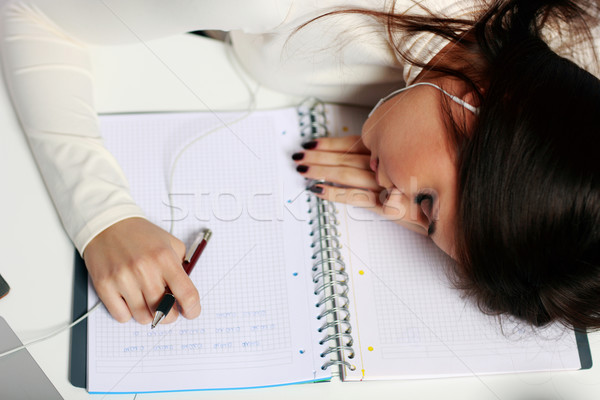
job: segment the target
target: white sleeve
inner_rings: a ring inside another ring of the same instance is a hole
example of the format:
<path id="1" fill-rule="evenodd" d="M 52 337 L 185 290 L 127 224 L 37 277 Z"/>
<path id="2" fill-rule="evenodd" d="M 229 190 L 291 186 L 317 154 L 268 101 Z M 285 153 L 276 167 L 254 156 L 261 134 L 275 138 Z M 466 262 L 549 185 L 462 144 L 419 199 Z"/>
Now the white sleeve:
<path id="1" fill-rule="evenodd" d="M 128 217 L 143 217 L 143 212 L 130 197 L 126 180 L 116 161 L 103 145 L 93 100 L 93 78 L 86 44 L 114 44 L 143 41 L 200 29 L 240 29 L 250 31 L 268 30 L 284 19 L 289 2 L 274 0 L 168 0 L 23 0 L 9 2 L 0 13 L 0 53 L 2 57 L 3 71 L 12 100 L 39 168 L 65 228 L 78 250 L 82 253 L 91 239 L 112 224 Z"/>

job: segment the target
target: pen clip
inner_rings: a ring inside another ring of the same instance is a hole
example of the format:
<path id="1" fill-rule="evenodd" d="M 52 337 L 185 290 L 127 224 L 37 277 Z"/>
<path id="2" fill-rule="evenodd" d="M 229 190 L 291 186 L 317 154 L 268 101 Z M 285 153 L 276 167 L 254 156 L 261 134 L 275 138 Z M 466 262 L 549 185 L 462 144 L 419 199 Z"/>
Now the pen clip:
<path id="1" fill-rule="evenodd" d="M 184 262 L 189 262 L 191 259 L 196 249 L 200 244 L 203 238 L 203 234 L 199 234 L 196 238 L 190 247 L 189 247 L 184 259 Z"/>
<path id="2" fill-rule="evenodd" d="M 195 252 L 198 247 L 202 242 L 204 240 L 208 241 L 212 234 L 212 233 L 208 228 L 206 231 L 202 232 L 197 236 L 192 244 L 188 249 L 188 250 L 184 259 L 184 262 L 190 262 Z"/>

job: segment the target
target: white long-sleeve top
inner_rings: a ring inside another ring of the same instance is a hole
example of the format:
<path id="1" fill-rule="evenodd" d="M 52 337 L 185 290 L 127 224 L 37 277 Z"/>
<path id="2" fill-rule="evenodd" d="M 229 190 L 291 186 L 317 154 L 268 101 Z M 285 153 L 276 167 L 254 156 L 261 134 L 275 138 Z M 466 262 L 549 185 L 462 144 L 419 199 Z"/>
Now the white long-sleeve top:
<path id="1" fill-rule="evenodd" d="M 386 29 L 372 18 L 357 14 L 337 15 L 316 20 L 293 34 L 298 26 L 329 11 L 353 7 L 387 11 L 390 0 L 49 0 L 14 0 L 4 7 L 0 16 L 0 46 L 4 73 L 14 105 L 48 189 L 67 232 L 81 253 L 95 236 L 112 224 L 129 217 L 145 217 L 129 195 L 127 182 L 117 162 L 103 146 L 93 99 L 94 85 L 87 45 L 113 45 L 145 41 L 196 30 L 230 30 L 234 51 L 240 63 L 260 83 L 273 89 L 301 96 L 316 96 L 326 101 L 371 105 L 392 90 L 411 82 L 421 72 L 418 68 L 403 64 L 388 43 Z M 483 6 L 475 0 L 395 0 L 395 12 L 424 13 L 418 2 L 439 14 L 467 18 L 475 15 Z M 432 34 L 422 34 L 401 43 L 413 55 L 426 62 L 448 43 Z"/>

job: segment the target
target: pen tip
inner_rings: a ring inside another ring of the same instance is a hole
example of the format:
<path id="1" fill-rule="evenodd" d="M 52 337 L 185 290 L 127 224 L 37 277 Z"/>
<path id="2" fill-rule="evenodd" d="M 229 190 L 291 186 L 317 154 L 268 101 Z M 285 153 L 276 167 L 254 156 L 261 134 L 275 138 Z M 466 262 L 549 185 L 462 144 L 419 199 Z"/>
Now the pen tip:
<path id="1" fill-rule="evenodd" d="M 151 324 L 151 329 L 153 329 L 164 319 L 165 315 L 162 311 L 158 311 L 158 309 L 155 314 L 155 316 Z M 170 296 L 170 297 L 174 299 L 174 297 Z"/>

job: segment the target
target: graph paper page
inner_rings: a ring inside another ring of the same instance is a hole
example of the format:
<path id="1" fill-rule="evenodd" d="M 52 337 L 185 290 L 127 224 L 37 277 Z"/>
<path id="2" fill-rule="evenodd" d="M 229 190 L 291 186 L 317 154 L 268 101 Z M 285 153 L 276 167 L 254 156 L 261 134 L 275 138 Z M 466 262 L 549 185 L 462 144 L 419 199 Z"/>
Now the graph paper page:
<path id="1" fill-rule="evenodd" d="M 452 288 L 445 272 L 445 266 L 452 261 L 427 238 L 383 219 L 363 209 L 341 207 L 340 218 L 344 253 L 352 287 L 351 295 L 353 335 L 356 354 L 356 371 L 346 371 L 348 380 L 441 377 L 532 371 L 576 369 L 581 368 L 574 332 L 555 325 L 540 331 L 504 320 L 501 327 L 496 318 L 485 315 L 467 299 L 461 298 L 460 292 Z"/>
<path id="2" fill-rule="evenodd" d="M 317 313 L 310 272 L 312 266 L 305 185 L 304 179 L 296 172 L 290 156 L 301 148 L 297 114 L 293 108 L 274 112 L 256 112 L 239 122 L 233 123 L 241 114 L 228 113 L 216 115 L 203 113 L 120 115 L 101 117 L 101 125 L 107 148 L 115 155 L 130 183 L 132 195 L 151 221 L 169 231 L 173 219 L 173 234 L 189 245 L 200 230 L 210 227 L 213 235 L 191 276 L 200 294 L 202 309 L 200 317 L 190 321 L 180 317 L 174 324 L 160 324 L 154 329 L 132 321 L 120 325 L 102 308 L 90 316 L 88 327 L 88 388 L 90 392 L 108 393 L 255 387 L 321 380 L 331 376 L 320 368 L 324 361 L 319 355 L 324 350 L 319 344 Z M 167 194 L 169 171 L 180 153 L 172 182 L 171 201 Z M 88 304 L 95 304 L 95 292 L 90 284 Z"/>

